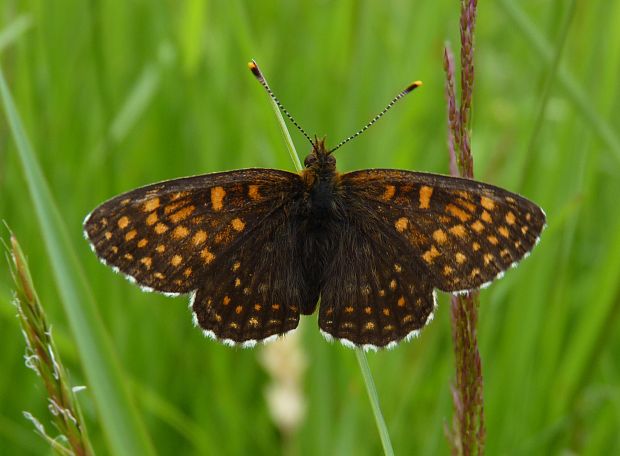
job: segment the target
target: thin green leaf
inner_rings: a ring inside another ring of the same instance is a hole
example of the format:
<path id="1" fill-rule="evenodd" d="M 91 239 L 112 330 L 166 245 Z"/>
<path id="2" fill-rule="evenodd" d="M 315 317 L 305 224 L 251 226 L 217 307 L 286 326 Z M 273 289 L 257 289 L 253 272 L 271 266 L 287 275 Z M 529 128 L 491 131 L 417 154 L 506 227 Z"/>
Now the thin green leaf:
<path id="1" fill-rule="evenodd" d="M 102 323 L 92 295 L 74 251 L 62 218 L 27 137 L 3 74 L 0 68 L 0 95 L 15 142 L 32 201 L 51 263 L 51 267 L 78 349 L 83 367 L 94 398 L 111 453 L 122 455 L 153 454 L 153 449 L 144 427 L 135 409 L 127 388 L 119 361 L 114 351 L 111 340 Z"/>

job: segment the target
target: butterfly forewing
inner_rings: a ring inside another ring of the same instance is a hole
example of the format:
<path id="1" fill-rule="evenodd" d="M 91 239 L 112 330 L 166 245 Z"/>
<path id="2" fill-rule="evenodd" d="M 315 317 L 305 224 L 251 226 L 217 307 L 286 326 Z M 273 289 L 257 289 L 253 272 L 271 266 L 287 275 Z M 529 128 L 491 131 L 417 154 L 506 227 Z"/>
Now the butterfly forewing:
<path id="1" fill-rule="evenodd" d="M 455 292 L 477 288 L 492 280 L 520 260 L 534 247 L 545 224 L 545 216 L 540 208 L 525 198 L 494 186 L 470 180 L 446 176 L 395 170 L 363 170 L 342 175 L 341 184 L 348 205 L 355 211 L 362 207 L 371 208 L 377 221 L 376 230 L 397 235 L 406 242 L 401 254 L 403 262 L 415 268 L 430 281 L 432 286 L 445 291 Z"/>

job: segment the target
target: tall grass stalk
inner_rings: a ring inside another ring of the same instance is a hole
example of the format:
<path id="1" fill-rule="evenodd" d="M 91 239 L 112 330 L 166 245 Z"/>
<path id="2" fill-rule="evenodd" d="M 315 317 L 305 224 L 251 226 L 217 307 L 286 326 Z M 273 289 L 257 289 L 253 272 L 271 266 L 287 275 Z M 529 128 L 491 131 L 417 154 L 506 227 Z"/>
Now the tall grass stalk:
<path id="1" fill-rule="evenodd" d="M 481 363 L 477 339 L 479 296 L 478 292 L 471 292 L 464 295 L 451 297 L 451 319 L 456 371 L 455 383 L 452 387 L 454 410 L 452 429 L 448 433 L 453 455 L 484 454 L 485 431 L 483 401 L 483 383 Z M 477 4 L 476 0 L 461 0 L 460 32 L 461 46 L 460 73 L 461 91 L 460 103 L 457 107 L 454 57 L 448 44 L 444 49 L 444 66 L 446 74 L 446 90 L 448 121 L 448 145 L 452 174 L 473 179 L 473 157 L 471 151 L 470 127 L 472 98 L 474 81 L 474 32 Z"/>
<path id="2" fill-rule="evenodd" d="M 41 422 L 28 412 L 24 412 L 24 416 L 34 424 L 36 430 L 50 445 L 57 454 L 66 455 L 88 456 L 94 454 L 79 405 L 75 396 L 76 388 L 71 388 L 66 371 L 53 339 L 50 325 L 39 301 L 25 257 L 16 238 L 11 233 L 10 242 L 10 259 L 9 264 L 15 286 L 14 302 L 20 324 L 26 343 L 26 366 L 32 369 L 42 380 L 48 396 L 48 407 L 52 415 L 54 424 L 60 435 L 56 437 L 49 436 Z"/>
<path id="3" fill-rule="evenodd" d="M 377 427 L 385 455 L 390 456 L 394 454 L 386 423 L 380 408 L 379 399 L 373 378 L 367 360 L 365 353 L 362 348 L 356 348 L 355 353 L 366 388 Z M 273 97 L 270 97 L 272 107 L 277 118 L 291 157 L 295 167 L 298 172 L 303 169 L 298 155 L 285 122 L 278 104 Z M 256 66 L 261 77 L 256 77 L 267 90 L 271 94 L 269 86 L 260 69 Z"/>
<path id="4" fill-rule="evenodd" d="M 41 235 L 45 242 L 53 273 L 77 346 L 81 362 L 97 408 L 102 429 L 106 435 L 110 452 L 116 454 L 154 454 L 154 449 L 134 406 L 125 377 L 109 336 L 104 327 L 82 269 L 78 261 L 59 209 L 55 202 L 26 133 L 0 67 L 0 97 L 16 144 L 16 148 L 40 228 Z"/>

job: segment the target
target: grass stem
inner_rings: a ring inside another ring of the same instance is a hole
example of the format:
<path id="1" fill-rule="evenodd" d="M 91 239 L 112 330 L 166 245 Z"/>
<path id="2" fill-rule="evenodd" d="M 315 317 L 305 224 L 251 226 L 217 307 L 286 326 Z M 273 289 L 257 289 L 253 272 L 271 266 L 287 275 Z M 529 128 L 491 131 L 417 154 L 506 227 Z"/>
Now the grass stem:
<path id="1" fill-rule="evenodd" d="M 356 348 L 355 351 L 357 360 L 359 365 L 369 398 L 384 451 L 384 455 L 391 456 L 394 454 L 387 427 L 380 408 L 378 396 L 372 375 L 364 351 L 360 348 Z M 302 171 L 302 165 L 285 122 L 284 118 L 274 98 L 270 97 L 271 104 L 278 121 L 294 165 L 297 171 Z"/>

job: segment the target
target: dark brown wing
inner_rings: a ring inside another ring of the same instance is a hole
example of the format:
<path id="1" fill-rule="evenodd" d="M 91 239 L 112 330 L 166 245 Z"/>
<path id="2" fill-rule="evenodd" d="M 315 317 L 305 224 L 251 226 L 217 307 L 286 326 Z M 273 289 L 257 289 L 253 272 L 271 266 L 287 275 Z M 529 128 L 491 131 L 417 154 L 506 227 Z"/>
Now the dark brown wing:
<path id="1" fill-rule="evenodd" d="M 346 346 L 361 346 L 365 349 L 390 348 L 400 340 L 416 336 L 421 328 L 431 320 L 435 304 L 435 296 L 431 282 L 425 271 L 412 262 L 407 260 L 404 242 L 391 232 L 381 229 L 380 220 L 372 209 L 359 206 L 349 211 L 345 229 L 339 231 L 334 251 L 324 277 L 319 314 L 319 327 L 327 339 L 337 338 Z"/>
<path id="2" fill-rule="evenodd" d="M 524 257 L 535 245 L 545 222 L 545 216 L 541 209 L 526 199 L 496 187 L 466 179 L 396 170 L 362 170 L 341 176 L 338 189 L 347 213 L 346 227 L 341 230 L 334 245 L 338 246 L 326 271 L 321 297 L 319 324 L 322 331 L 348 345 L 362 346 L 366 348 L 391 347 L 398 341 L 415 335 L 432 317 L 434 306 L 434 288 L 452 292 L 474 289 L 487 283 Z"/>
<path id="3" fill-rule="evenodd" d="M 289 219 L 286 211 L 279 210 L 262 222 L 260 229 L 254 230 L 252 236 L 227 253 L 212 271 L 203 278 L 203 283 L 192 300 L 195 321 L 204 331 L 205 335 L 222 340 L 228 345 L 239 344 L 251 347 L 257 342 L 295 329 L 299 322 L 300 310 L 309 305 L 314 308 L 318 291 L 311 292 L 302 273 L 297 228 Z"/>
<path id="4" fill-rule="evenodd" d="M 394 170 L 363 170 L 342 175 L 341 185 L 344 193 L 353 206 L 361 201 L 377 214 L 385 230 L 390 230 L 404 240 L 407 247 L 401 254 L 402 260 L 418 266 L 430 279 L 433 286 L 443 291 L 456 292 L 474 289 L 485 285 L 526 256 L 536 244 L 545 225 L 545 215 L 541 208 L 525 198 L 497 187 L 467 179 L 431 174 Z"/>
<path id="5" fill-rule="evenodd" d="M 303 187 L 299 175 L 283 171 L 264 169 L 248 169 L 172 180 L 144 187 L 116 197 L 96 208 L 86 219 L 84 225 L 85 235 L 102 261 L 148 290 L 174 294 L 195 292 L 192 299 L 195 320 L 209 336 L 250 345 L 269 336 L 283 333 L 297 326 L 300 307 L 306 292 L 297 255 L 294 229 L 287 222 L 287 214 Z"/>

